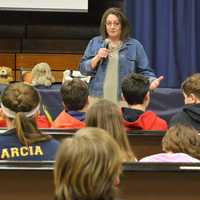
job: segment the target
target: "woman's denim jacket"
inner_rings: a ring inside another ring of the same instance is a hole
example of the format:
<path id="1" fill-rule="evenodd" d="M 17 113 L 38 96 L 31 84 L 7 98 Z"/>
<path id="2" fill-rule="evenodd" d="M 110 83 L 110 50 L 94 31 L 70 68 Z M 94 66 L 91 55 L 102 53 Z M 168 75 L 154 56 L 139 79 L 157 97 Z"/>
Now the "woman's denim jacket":
<path id="1" fill-rule="evenodd" d="M 143 47 L 140 42 L 135 39 L 131 38 L 128 38 L 123 44 L 120 49 L 119 52 L 119 65 L 118 69 L 116 65 L 116 67 L 119 71 L 119 80 L 118 95 L 119 99 L 121 95 L 121 83 L 124 77 L 132 72 L 142 73 L 144 75 L 149 78 L 150 82 L 151 81 L 155 79 L 155 75 L 152 70 L 148 65 L 148 59 L 145 52 Z M 103 47 L 105 47 L 105 43 L 101 36 L 97 36 L 90 40 L 90 41 L 85 51 L 80 63 L 79 69 L 82 74 L 92 76 L 89 86 L 90 96 L 95 96 L 102 97 L 103 95 L 103 87 L 105 76 L 108 60 L 109 59 L 103 59 L 99 62 L 97 67 L 96 67 L 94 71 L 91 67 L 91 59 L 97 54 L 99 49 Z"/>

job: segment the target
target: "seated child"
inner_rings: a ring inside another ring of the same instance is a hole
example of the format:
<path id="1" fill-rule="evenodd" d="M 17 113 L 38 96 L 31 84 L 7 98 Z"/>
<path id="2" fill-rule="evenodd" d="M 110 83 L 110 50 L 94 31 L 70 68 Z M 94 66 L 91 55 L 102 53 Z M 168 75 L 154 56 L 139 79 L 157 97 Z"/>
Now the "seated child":
<path id="1" fill-rule="evenodd" d="M 37 116 L 39 115 L 40 103 L 40 96 L 36 89 L 29 84 L 25 84 L 21 82 L 22 83 L 14 83 L 9 85 L 3 92 L 1 98 L 1 107 L 3 115 L 6 120 L 7 128 L 8 130 L 4 133 L 0 134 L 0 159 L 3 160 L 53 160 L 59 144 L 59 142 L 55 140 L 50 136 L 46 134 L 44 134 L 37 128 L 36 123 Z"/>
<path id="2" fill-rule="evenodd" d="M 88 96 L 89 94 L 88 87 L 87 83 L 79 79 L 75 78 L 75 79 L 65 81 L 61 87 L 61 90 L 60 90 L 65 109 L 58 116 L 54 121 L 52 125 L 53 128 L 76 128 L 78 129 L 84 127 L 85 111 L 87 110 L 88 106 Z"/>
<path id="3" fill-rule="evenodd" d="M 133 162 L 137 160 L 133 152 L 129 143 L 128 137 L 125 131 L 125 129 L 123 125 L 123 120 L 121 111 L 119 107 L 114 103 L 108 100 L 104 99 L 100 99 L 100 100 L 93 104 L 88 110 L 86 114 L 86 118 L 85 122 L 87 127 L 96 127 L 101 128 L 109 132 L 109 134 L 113 137 L 120 147 L 120 149 L 122 153 L 124 162 Z"/>
<path id="4" fill-rule="evenodd" d="M 107 199 L 112 200 L 116 199 L 116 188 L 120 182 L 119 178 L 121 171 L 122 160 L 119 147 L 109 134 L 105 131 L 101 129 L 97 128 L 83 128 L 76 133 L 74 137 L 70 138 L 64 140 L 59 149 L 58 153 L 56 157 L 56 162 L 54 171 L 55 195 L 55 200 L 105 200 Z"/>
<path id="5" fill-rule="evenodd" d="M 146 157 L 141 159 L 140 162 L 199 162 L 200 156 L 200 137 L 195 129 L 188 127 L 183 125 L 177 124 L 168 130 L 163 138 L 162 143 L 162 148 L 165 153 L 161 153 L 149 156 Z"/>
<path id="6" fill-rule="evenodd" d="M 124 124 L 128 131 L 129 130 L 133 129 L 152 130 L 165 130 L 167 129 L 167 125 L 166 121 L 160 118 L 154 113 L 150 111 L 146 111 L 150 101 L 150 90 L 149 92 L 150 83 L 148 79 L 144 76 L 140 74 L 133 73 L 128 75 L 123 79 L 122 84 L 122 92 L 124 100 L 128 103 L 128 108 L 124 107 L 122 109 L 123 116 L 124 120 Z"/>
<path id="7" fill-rule="evenodd" d="M 184 98 L 185 104 L 184 108 L 178 113 L 172 117 L 169 124 L 172 126 L 178 123 L 184 124 L 187 125 L 192 126 L 199 131 L 200 131 L 200 73 L 195 73 L 197 74 L 194 74 L 189 77 L 184 81 L 183 82 L 181 86 Z"/>

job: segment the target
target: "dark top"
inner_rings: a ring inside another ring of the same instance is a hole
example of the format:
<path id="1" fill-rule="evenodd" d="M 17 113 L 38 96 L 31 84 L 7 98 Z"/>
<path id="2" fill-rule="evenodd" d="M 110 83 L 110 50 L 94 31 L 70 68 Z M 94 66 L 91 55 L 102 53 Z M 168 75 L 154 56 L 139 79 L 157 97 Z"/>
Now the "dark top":
<path id="1" fill-rule="evenodd" d="M 48 141 L 39 142 L 26 146 L 21 145 L 18 138 L 17 137 L 16 133 L 16 129 L 11 129 L 2 134 L 0 134 L 0 160 L 37 160 L 53 160 L 59 144 L 59 142 L 53 139 L 47 140 Z"/>
<path id="2" fill-rule="evenodd" d="M 170 127 L 174 125 L 179 123 L 182 124 L 186 125 L 191 126 L 199 131 L 200 131 L 200 104 L 187 104 L 189 105 L 185 105 L 183 109 L 178 113 L 171 118 L 170 123 L 169 122 Z"/>
<path id="3" fill-rule="evenodd" d="M 73 111 L 71 110 L 67 112 L 67 113 L 78 120 L 83 121 L 85 120 L 85 112 Z"/>
<path id="4" fill-rule="evenodd" d="M 122 108 L 123 118 L 127 121 L 131 122 L 136 121 L 139 117 L 140 115 L 144 113 L 142 110 L 127 108 L 123 107 L 125 108 Z"/>

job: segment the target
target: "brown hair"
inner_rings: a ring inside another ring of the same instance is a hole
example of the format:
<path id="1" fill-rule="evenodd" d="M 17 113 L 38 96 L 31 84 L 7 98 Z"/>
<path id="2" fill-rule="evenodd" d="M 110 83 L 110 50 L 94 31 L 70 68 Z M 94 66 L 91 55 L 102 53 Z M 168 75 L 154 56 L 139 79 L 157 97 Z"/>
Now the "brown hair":
<path id="1" fill-rule="evenodd" d="M 31 117 L 26 117 L 24 113 L 32 111 L 33 109 L 37 107 L 40 102 L 40 96 L 38 92 L 31 85 L 22 83 L 13 83 L 8 86 L 3 92 L 1 98 L 2 104 L 7 108 L 15 113 L 15 118 L 12 118 L 6 117 L 10 120 L 14 120 L 15 127 L 16 129 L 17 135 L 21 144 L 24 145 L 29 145 L 33 143 L 50 139 L 51 137 L 47 135 L 43 135 L 37 127 L 34 115 Z"/>
<path id="2" fill-rule="evenodd" d="M 61 93 L 62 99 L 66 107 L 66 109 L 71 110 L 80 110 L 84 108 L 84 107 L 88 102 L 88 98 L 89 92 L 87 83 L 79 79 L 76 78 L 72 80 L 66 80 L 63 84 L 60 91 L 61 91 Z"/>
<path id="3" fill-rule="evenodd" d="M 200 101 L 200 73 L 196 73 L 192 75 L 187 78 L 186 79 L 181 85 L 181 88 L 184 93 L 188 96 L 191 94 L 194 94 Z"/>
<path id="4" fill-rule="evenodd" d="M 200 137 L 198 134 L 197 130 L 194 129 L 194 128 L 179 124 L 176 125 L 172 127 L 168 130 L 163 138 L 162 143 L 163 150 L 166 152 L 171 152 L 176 153 L 180 152 L 181 153 L 185 153 L 189 155 L 198 159 L 200 159 Z"/>
<path id="5" fill-rule="evenodd" d="M 150 82 L 149 82 L 148 78 L 141 74 L 133 73 L 131 73 L 124 78 L 122 82 L 122 92 L 125 99 L 129 105 L 143 104 L 144 100 L 144 99 L 146 95 L 149 91 Z"/>
<path id="6" fill-rule="evenodd" d="M 130 34 L 130 26 L 127 18 L 119 8 L 118 8 L 112 7 L 114 8 L 110 8 L 105 11 L 101 19 L 100 28 L 100 32 L 102 36 L 104 39 L 107 38 L 108 34 L 107 36 L 106 24 L 106 20 L 108 16 L 108 15 L 112 14 L 116 16 L 118 17 L 116 18 L 118 18 L 122 28 L 121 29 L 122 31 L 121 36 L 121 40 L 124 40 L 128 38 Z"/>
<path id="7" fill-rule="evenodd" d="M 118 106 L 110 101 L 105 99 L 100 100 L 91 106 L 86 114 L 86 118 L 85 120 L 86 126 L 103 128 L 105 130 L 109 132 L 119 145 L 121 150 L 123 153 L 124 157 L 124 161 L 132 161 L 136 160 L 135 156 L 131 149 L 128 139 L 127 134 L 124 129 L 123 122 L 122 114 Z"/>
<path id="8" fill-rule="evenodd" d="M 54 173 L 55 190 L 55 194 L 56 200 L 81 200 L 85 199 L 90 200 L 115 200 L 115 191 L 116 189 L 114 185 L 116 178 L 120 176 L 122 160 L 119 147 L 113 139 L 109 135 L 105 130 L 97 128 L 83 128 L 78 131 L 73 138 L 69 138 L 64 140 L 60 146 L 56 157 L 56 161 Z"/>

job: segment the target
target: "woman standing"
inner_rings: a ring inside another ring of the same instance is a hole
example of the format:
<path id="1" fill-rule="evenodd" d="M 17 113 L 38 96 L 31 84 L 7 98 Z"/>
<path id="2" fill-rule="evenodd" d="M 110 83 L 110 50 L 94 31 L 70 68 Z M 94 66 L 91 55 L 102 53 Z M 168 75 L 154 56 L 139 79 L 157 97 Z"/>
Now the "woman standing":
<path id="1" fill-rule="evenodd" d="M 155 75 L 152 70 L 148 65 L 148 59 L 145 52 L 143 47 L 140 42 L 134 39 L 129 37 L 130 33 L 130 27 L 128 21 L 126 17 L 119 8 L 108 8 L 104 13 L 101 20 L 100 29 L 101 36 L 98 36 L 91 39 L 80 62 L 80 70 L 84 75 L 88 75 L 92 76 L 89 86 L 90 86 L 90 96 L 95 97 L 99 97 L 108 99 L 117 102 L 120 100 L 121 94 L 121 84 L 123 77 L 132 72 L 136 72 L 141 73 L 149 78 L 151 82 L 151 89 L 155 89 L 163 78 L 162 76 L 156 79 Z"/>

